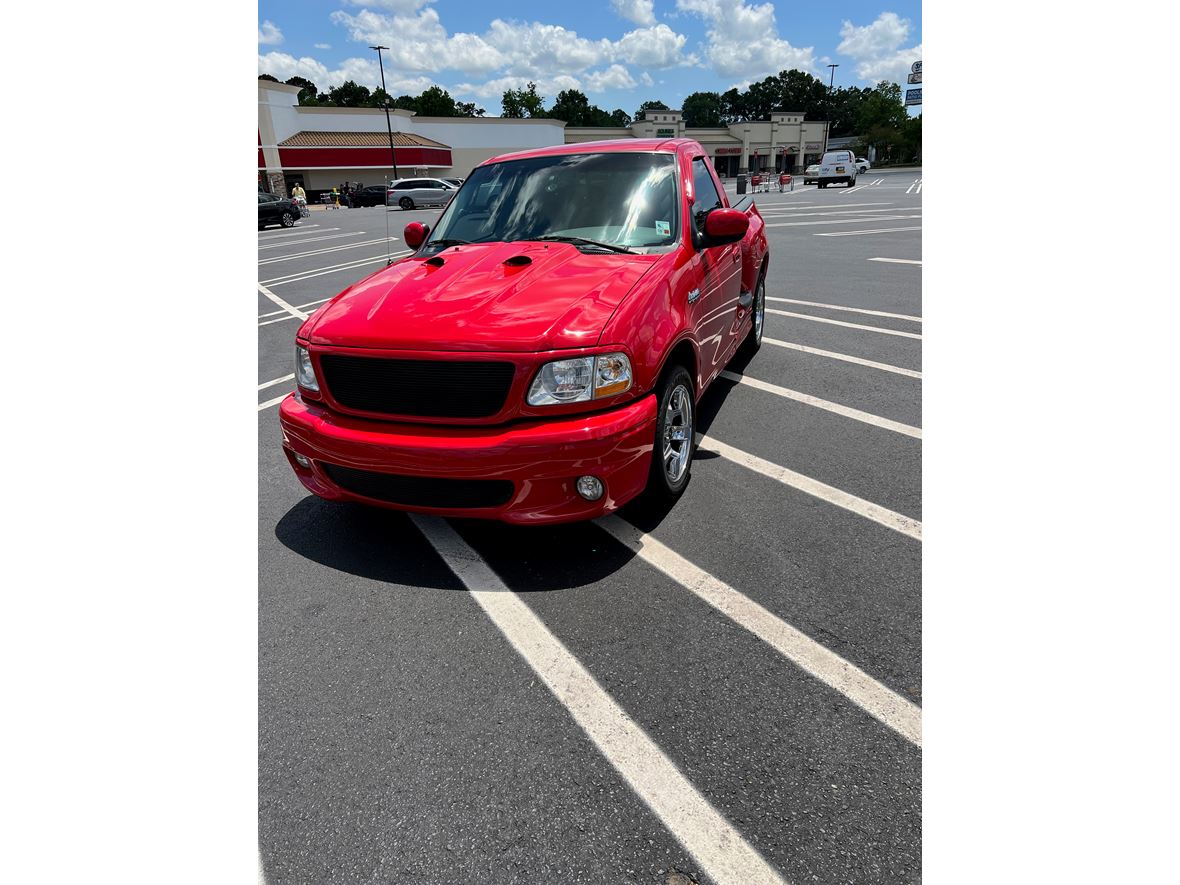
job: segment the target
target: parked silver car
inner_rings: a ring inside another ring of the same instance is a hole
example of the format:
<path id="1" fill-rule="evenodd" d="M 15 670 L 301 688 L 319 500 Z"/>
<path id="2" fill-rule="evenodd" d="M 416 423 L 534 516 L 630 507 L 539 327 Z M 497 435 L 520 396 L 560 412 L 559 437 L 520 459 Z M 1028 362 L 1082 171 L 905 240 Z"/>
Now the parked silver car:
<path id="1" fill-rule="evenodd" d="M 388 187 L 387 206 L 398 205 L 405 211 L 425 206 L 445 206 L 458 191 L 457 187 L 441 179 L 429 178 L 400 179 Z"/>

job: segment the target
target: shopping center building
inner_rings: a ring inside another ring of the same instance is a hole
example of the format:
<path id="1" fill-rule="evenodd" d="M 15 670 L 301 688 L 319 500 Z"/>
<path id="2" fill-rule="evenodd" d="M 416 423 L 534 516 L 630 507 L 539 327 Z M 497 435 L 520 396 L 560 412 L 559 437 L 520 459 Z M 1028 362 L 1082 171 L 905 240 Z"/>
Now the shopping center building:
<path id="1" fill-rule="evenodd" d="M 744 122 L 716 128 L 685 128 L 680 111 L 648 111 L 648 119 L 620 128 L 570 127 L 560 120 L 487 117 L 421 117 L 397 108 L 388 113 L 399 177 L 466 177 L 476 165 L 495 155 L 545 146 L 621 138 L 691 138 L 702 144 L 722 176 L 734 176 L 740 171 L 797 170 L 818 159 L 826 144 L 827 122 L 803 121 L 801 112 L 774 112 L 768 121 Z M 393 176 L 385 110 L 370 108 L 304 107 L 297 104 L 298 87 L 259 80 L 258 156 L 260 188 L 286 194 L 297 181 L 310 191 L 330 189 L 345 182 L 375 185 Z"/>

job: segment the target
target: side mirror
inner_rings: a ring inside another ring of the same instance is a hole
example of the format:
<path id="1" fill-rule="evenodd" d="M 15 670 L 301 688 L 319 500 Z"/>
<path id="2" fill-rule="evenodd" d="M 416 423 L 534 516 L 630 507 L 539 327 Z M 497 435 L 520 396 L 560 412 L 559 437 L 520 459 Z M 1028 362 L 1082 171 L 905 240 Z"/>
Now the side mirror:
<path id="1" fill-rule="evenodd" d="M 403 236 L 406 245 L 416 250 L 424 241 L 430 230 L 429 227 L 419 222 L 411 222 L 404 227 Z"/>
<path id="2" fill-rule="evenodd" d="M 701 244 L 702 248 L 708 248 L 737 242 L 743 239 L 749 229 L 749 219 L 745 212 L 730 208 L 715 208 L 706 217 Z"/>

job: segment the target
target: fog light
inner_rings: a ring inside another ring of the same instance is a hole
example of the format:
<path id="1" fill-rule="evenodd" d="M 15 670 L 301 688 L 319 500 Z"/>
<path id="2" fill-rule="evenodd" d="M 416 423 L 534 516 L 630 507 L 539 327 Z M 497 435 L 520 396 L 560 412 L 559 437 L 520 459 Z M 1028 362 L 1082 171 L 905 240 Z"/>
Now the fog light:
<path id="1" fill-rule="evenodd" d="M 304 468 L 311 468 L 311 461 L 305 456 L 295 451 L 294 456 L 297 463 Z"/>
<path id="2" fill-rule="evenodd" d="M 604 490 L 602 482 L 595 476 L 585 475 L 578 478 L 576 482 L 576 488 L 579 495 L 589 501 L 595 501 L 602 497 Z"/>

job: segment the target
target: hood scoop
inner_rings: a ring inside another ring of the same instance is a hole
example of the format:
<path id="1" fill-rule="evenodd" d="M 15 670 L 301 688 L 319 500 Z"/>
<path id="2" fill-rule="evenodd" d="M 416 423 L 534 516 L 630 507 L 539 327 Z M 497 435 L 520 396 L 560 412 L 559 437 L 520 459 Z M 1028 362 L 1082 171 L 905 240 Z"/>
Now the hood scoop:
<path id="1" fill-rule="evenodd" d="M 436 255 L 424 261 L 424 264 L 434 267 L 441 267 L 445 264 L 445 260 L 440 256 Z"/>
<path id="2" fill-rule="evenodd" d="M 515 255 L 503 261 L 503 264 L 510 267 L 520 267 L 530 265 L 532 262 L 532 258 L 526 255 Z"/>

